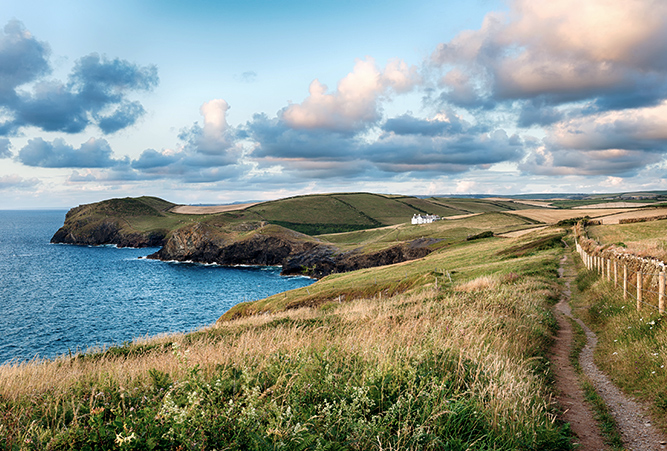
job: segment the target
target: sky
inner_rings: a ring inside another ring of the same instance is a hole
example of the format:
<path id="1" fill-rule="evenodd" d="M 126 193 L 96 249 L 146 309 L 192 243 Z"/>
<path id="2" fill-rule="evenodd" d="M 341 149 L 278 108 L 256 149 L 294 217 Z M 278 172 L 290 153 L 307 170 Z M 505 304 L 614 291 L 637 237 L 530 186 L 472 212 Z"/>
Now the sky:
<path id="1" fill-rule="evenodd" d="M 182 204 L 216 204 L 274 199 L 303 194 L 358 191 L 406 195 L 580 193 L 667 190 L 667 2 L 642 0 L 465 1 L 398 0 L 332 1 L 122 0 L 106 2 L 0 0 L 0 209 L 65 208 L 115 197 L 151 195 Z"/>

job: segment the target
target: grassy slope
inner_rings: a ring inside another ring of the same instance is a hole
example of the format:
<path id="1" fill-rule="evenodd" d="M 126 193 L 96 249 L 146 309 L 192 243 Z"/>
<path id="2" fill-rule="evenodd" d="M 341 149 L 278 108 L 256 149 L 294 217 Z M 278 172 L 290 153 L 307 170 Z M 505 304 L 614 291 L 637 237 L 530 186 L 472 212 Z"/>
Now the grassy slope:
<path id="1" fill-rule="evenodd" d="M 103 352 L 48 362 L 0 367 L 0 431 L 5 449 L 49 447 L 53 449 L 110 448 L 114 443 L 128 449 L 164 448 L 253 449 L 571 449 L 567 430 L 554 421 L 549 392 L 549 371 L 544 359 L 555 325 L 549 306 L 557 297 L 556 272 L 561 231 L 552 229 L 516 239 L 493 238 L 461 243 L 414 262 L 328 277 L 308 288 L 329 302 L 320 303 L 318 308 L 294 308 L 309 303 L 308 289 L 286 293 L 290 309 L 228 322 L 195 333 L 144 340 Z"/>
<path id="2" fill-rule="evenodd" d="M 658 220 L 639 223 L 609 225 L 588 227 L 589 237 L 594 239 L 603 244 L 614 244 L 624 246 L 632 253 L 641 256 L 658 258 L 667 262 L 667 220 Z"/>
<path id="3" fill-rule="evenodd" d="M 458 214 L 492 212 L 512 210 L 520 210 L 529 209 L 535 207 L 509 201 L 504 201 L 485 199 L 469 199 L 447 198 L 432 198 L 433 201 L 441 205 L 461 211 L 461 213 L 455 213 Z"/>
<path id="4" fill-rule="evenodd" d="M 319 238 L 337 245 L 344 249 L 352 249 L 360 246 L 375 248 L 393 244 L 397 242 L 410 241 L 420 238 L 430 238 L 442 240 L 438 246 L 464 240 L 467 236 L 490 230 L 496 233 L 502 233 L 513 230 L 532 227 L 535 223 L 529 219 L 514 215 L 499 213 L 486 213 L 474 217 L 440 221 L 429 224 L 419 225 L 406 224 L 378 229 L 335 234 L 320 235 Z"/>
<path id="5" fill-rule="evenodd" d="M 275 295 L 262 300 L 237 304 L 222 316 L 220 321 L 259 313 L 274 312 L 301 306 L 314 306 L 341 300 L 362 297 L 388 296 L 418 287 L 434 287 L 437 279 L 440 286 L 472 279 L 484 275 L 510 272 L 517 268 L 524 272 L 531 272 L 532 261 L 528 256 L 519 263 L 508 264 L 508 256 L 500 253 L 504 250 L 510 249 L 510 254 L 517 251 L 508 245 L 508 240 L 499 238 L 481 240 L 476 246 L 464 240 L 420 259 L 400 264 L 361 270 L 349 273 L 329 275 L 310 286 Z M 559 241 L 561 235 L 550 230 L 543 233 L 548 237 L 556 236 Z M 527 242 L 535 242 L 543 235 L 531 234 Z"/>
<path id="6" fill-rule="evenodd" d="M 202 216 L 190 215 L 181 215 L 168 212 L 175 204 L 153 197 L 144 196 L 137 198 L 112 199 L 92 204 L 83 205 L 74 210 L 68 219 L 75 222 L 84 220 L 90 223 L 81 230 L 85 231 L 89 228 L 97 227 L 98 223 L 109 218 L 117 219 L 122 231 L 128 233 L 141 232 L 148 232 L 154 230 L 165 230 L 170 231 L 178 228 L 194 220 L 202 220 Z"/>
<path id="7" fill-rule="evenodd" d="M 444 217 L 472 213 L 521 209 L 526 206 L 513 203 L 482 200 L 462 200 L 454 199 L 445 204 L 442 199 L 424 199 L 402 196 L 388 196 L 366 193 L 341 193 L 335 194 L 301 196 L 263 203 L 239 212 L 227 213 L 228 218 L 255 220 L 260 219 L 310 234 L 318 235 L 324 233 L 350 231 L 408 223 L 414 214 L 436 214 Z"/>

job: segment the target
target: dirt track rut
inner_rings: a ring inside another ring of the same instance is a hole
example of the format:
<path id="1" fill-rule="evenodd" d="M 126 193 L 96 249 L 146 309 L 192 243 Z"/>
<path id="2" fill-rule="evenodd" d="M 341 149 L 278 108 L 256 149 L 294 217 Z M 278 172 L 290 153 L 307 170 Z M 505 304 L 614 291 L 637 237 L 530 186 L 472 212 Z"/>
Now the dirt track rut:
<path id="1" fill-rule="evenodd" d="M 579 362 L 585 375 L 591 380 L 597 392 L 604 400 L 618 424 L 626 449 L 637 451 L 667 450 L 667 440 L 662 432 L 652 425 L 645 407 L 623 394 L 595 364 L 593 360 L 593 354 L 598 338 L 580 319 L 572 317 L 569 301 L 571 296 L 570 283 L 574 279 L 575 272 L 566 255 L 561 261 L 559 273 L 564 280 L 566 287 L 556 308 L 560 329 L 553 352 L 559 401 L 565 410 L 562 418 L 571 424 L 572 429 L 578 437 L 583 450 L 599 450 L 610 449 L 603 444 L 602 439 L 590 408 L 583 400 L 583 393 L 579 385 L 576 374 L 569 362 L 568 356 L 572 343 L 572 326 L 564 317 L 572 318 L 586 331 L 587 343 L 580 355 Z"/>

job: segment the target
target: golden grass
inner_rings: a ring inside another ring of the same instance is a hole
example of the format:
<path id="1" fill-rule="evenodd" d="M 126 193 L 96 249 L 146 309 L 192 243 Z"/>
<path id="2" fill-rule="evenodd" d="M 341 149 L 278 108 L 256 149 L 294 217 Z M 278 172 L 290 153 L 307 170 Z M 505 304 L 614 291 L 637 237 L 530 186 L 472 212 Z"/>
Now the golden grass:
<path id="1" fill-rule="evenodd" d="M 667 208 L 651 208 L 649 209 L 641 209 L 614 214 L 606 217 L 602 218 L 603 224 L 607 225 L 618 224 L 621 219 L 626 219 L 649 218 L 660 216 L 663 216 L 667 214 Z"/>
<path id="2" fill-rule="evenodd" d="M 517 418 L 525 419 L 549 408 L 549 402 L 535 403 L 536 396 L 544 400 L 541 386 L 522 357 L 533 344 L 527 321 L 539 320 L 539 312 L 550 289 L 533 281 L 525 281 L 519 285 L 505 285 L 497 278 L 479 278 L 460 287 L 461 292 L 442 299 L 425 293 L 401 295 L 384 300 L 362 299 L 338 306 L 330 314 L 317 309 L 305 308 L 268 315 L 261 315 L 221 324 L 217 328 L 224 338 L 220 341 L 203 338 L 187 345 L 182 334 L 138 340 L 137 344 L 159 344 L 180 343 L 180 352 L 187 356 L 187 366 L 201 365 L 205 372 L 213 372 L 216 365 L 256 366 L 259 372 L 268 356 L 278 354 L 298 355 L 309 349 L 337 348 L 361 357 L 380 368 L 393 365 L 419 355 L 429 349 L 455 349 L 478 366 L 476 380 L 468 389 L 486 402 L 498 424 L 511 427 Z M 51 361 L 14 364 L 0 366 L 0 397 L 10 400 L 50 393 L 66 402 L 67 393 L 75 386 L 82 383 L 92 385 L 91 393 L 102 391 L 109 380 L 116 380 L 123 390 L 131 390 L 132 386 L 147 384 L 146 375 L 151 368 L 170 374 L 176 379 L 185 377 L 188 369 L 182 365 L 181 357 L 171 352 L 155 352 L 133 357 L 73 358 L 64 357 Z M 331 320 L 331 325 L 304 328 L 303 321 L 324 317 Z M 263 327 L 282 319 L 290 319 L 283 326 Z M 476 291 L 487 290 L 484 296 L 468 292 L 474 284 Z"/>
<path id="3" fill-rule="evenodd" d="M 234 211 L 243 210 L 259 203 L 244 203 L 242 204 L 221 205 L 213 206 L 199 206 L 181 205 L 173 207 L 170 211 L 173 213 L 192 215 L 200 215 L 211 214 Z"/>
<path id="4" fill-rule="evenodd" d="M 497 278 L 490 276 L 481 276 L 470 281 L 457 285 L 455 288 L 456 291 L 470 292 L 483 290 L 488 289 L 496 288 L 498 284 Z"/>

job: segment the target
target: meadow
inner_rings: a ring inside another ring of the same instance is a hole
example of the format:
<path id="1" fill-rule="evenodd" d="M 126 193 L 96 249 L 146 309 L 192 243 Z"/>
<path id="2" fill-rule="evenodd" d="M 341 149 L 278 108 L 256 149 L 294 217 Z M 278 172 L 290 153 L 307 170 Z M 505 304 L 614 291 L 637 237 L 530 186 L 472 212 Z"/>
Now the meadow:
<path id="1" fill-rule="evenodd" d="M 421 259 L 396 265 L 329 276 L 308 287 L 242 307 L 244 312 L 223 316 L 215 325 L 192 333 L 142 339 L 120 346 L 49 360 L 0 366 L 0 449 L 371 449 L 384 450 L 395 449 L 573 449 L 569 429 L 557 420 L 558 407 L 554 404 L 550 387 L 552 373 L 546 357 L 556 325 L 551 309 L 561 290 L 556 278 L 564 230 L 552 227 L 514 239 L 492 237 L 457 241 Z"/>

